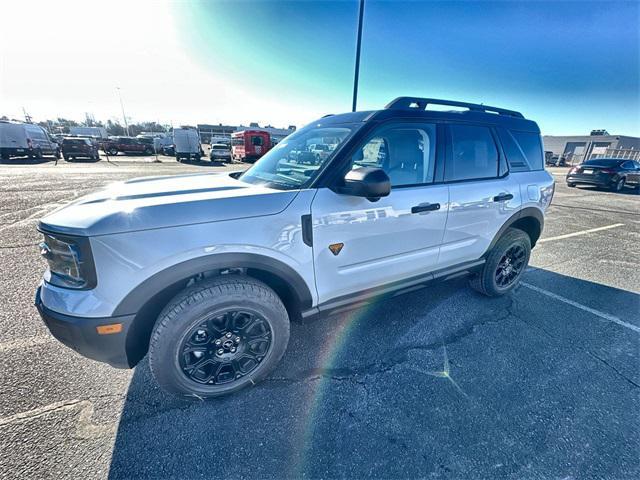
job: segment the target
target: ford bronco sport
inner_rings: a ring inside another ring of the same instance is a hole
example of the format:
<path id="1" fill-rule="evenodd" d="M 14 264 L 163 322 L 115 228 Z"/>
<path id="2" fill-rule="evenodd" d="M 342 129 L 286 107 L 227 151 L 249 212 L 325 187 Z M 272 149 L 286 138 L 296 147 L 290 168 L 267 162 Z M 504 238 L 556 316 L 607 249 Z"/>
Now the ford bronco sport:
<path id="1" fill-rule="evenodd" d="M 289 339 L 289 322 L 353 308 L 378 295 L 395 294 L 435 281 L 469 274 L 471 287 L 491 297 L 510 292 L 520 279 L 543 228 L 543 218 L 554 192 L 554 180 L 545 170 L 539 127 L 517 112 L 481 105 L 401 96 L 379 111 L 325 116 L 286 138 L 244 173 L 209 173 L 135 179 L 114 185 L 76 201 L 40 220 L 39 229 L 45 237 L 40 250 L 49 265 L 36 295 L 36 306 L 55 338 L 86 356 L 121 368 L 134 367 L 147 353 L 154 377 L 165 390 L 184 396 L 212 397 L 230 393 L 266 377 L 282 357 Z M 330 146 L 328 153 L 314 162 L 297 163 L 301 153 L 319 144 Z M 431 104 L 457 106 L 456 112 L 427 109 Z"/>

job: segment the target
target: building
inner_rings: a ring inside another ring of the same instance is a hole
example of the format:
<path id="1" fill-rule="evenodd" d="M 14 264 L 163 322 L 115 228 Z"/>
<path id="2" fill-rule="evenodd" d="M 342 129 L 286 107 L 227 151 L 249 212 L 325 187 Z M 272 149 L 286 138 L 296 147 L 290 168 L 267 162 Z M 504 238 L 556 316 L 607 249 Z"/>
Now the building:
<path id="1" fill-rule="evenodd" d="M 216 141 L 220 141 L 224 139 L 230 139 L 232 133 L 236 131 L 248 130 L 250 129 L 266 131 L 270 133 L 273 143 L 277 143 L 284 138 L 296 130 L 296 127 L 292 125 L 285 129 L 281 128 L 277 128 L 270 125 L 261 128 L 258 123 L 251 122 L 249 126 L 240 125 L 238 126 L 217 124 L 219 125 L 202 124 L 198 124 L 197 127 L 202 143 L 210 143 L 212 138 Z"/>
<path id="2" fill-rule="evenodd" d="M 543 139 L 545 151 L 552 152 L 554 156 L 563 157 L 568 161 L 572 163 L 578 163 L 591 158 L 606 157 L 640 159 L 640 138 L 620 135 L 611 135 L 605 130 L 593 130 L 590 135 L 574 136 L 553 136 L 545 135 Z"/>

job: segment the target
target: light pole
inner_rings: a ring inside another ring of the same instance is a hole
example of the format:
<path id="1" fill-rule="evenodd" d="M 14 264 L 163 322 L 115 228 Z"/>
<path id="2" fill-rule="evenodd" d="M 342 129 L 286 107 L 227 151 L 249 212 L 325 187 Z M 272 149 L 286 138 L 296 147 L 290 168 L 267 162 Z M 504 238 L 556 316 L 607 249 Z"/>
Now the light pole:
<path id="1" fill-rule="evenodd" d="M 356 112 L 357 98 L 358 89 L 359 71 L 360 59 L 361 45 L 362 31 L 364 8 L 364 0 L 360 0 L 359 5 L 359 13 L 358 26 L 357 37 L 356 52 L 355 65 L 354 84 L 353 95 L 352 108 L 352 112 Z"/>
<path id="2" fill-rule="evenodd" d="M 125 113 L 122 98 L 121 99 L 120 87 L 116 87 L 121 107 L 125 128 L 128 137 L 129 135 L 130 137 L 129 131 L 128 124 Z"/>

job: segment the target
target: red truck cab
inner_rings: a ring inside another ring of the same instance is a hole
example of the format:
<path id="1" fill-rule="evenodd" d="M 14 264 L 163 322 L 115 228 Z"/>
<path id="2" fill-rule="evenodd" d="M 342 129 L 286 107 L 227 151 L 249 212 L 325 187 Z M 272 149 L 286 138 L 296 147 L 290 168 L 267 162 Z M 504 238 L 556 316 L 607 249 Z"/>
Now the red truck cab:
<path id="1" fill-rule="evenodd" d="M 232 153 L 232 160 L 237 161 L 245 161 L 254 162 L 271 149 L 271 138 L 269 132 L 261 130 L 245 130 L 232 133 L 231 139 Z"/>

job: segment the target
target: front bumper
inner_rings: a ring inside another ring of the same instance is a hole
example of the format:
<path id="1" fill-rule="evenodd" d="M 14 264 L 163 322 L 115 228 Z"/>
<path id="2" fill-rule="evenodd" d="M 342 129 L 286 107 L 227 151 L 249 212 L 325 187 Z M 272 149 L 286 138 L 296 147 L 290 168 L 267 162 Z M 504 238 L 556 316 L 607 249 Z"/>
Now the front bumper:
<path id="1" fill-rule="evenodd" d="M 127 353 L 127 334 L 136 315 L 100 318 L 83 318 L 62 314 L 51 310 L 44 306 L 41 297 L 41 287 L 36 291 L 35 305 L 41 317 L 53 336 L 62 343 L 84 356 L 91 359 L 106 363 L 117 368 L 129 368 L 133 366 Z M 122 330 L 118 333 L 103 335 L 98 334 L 96 327 L 116 323 L 122 323 Z"/>

